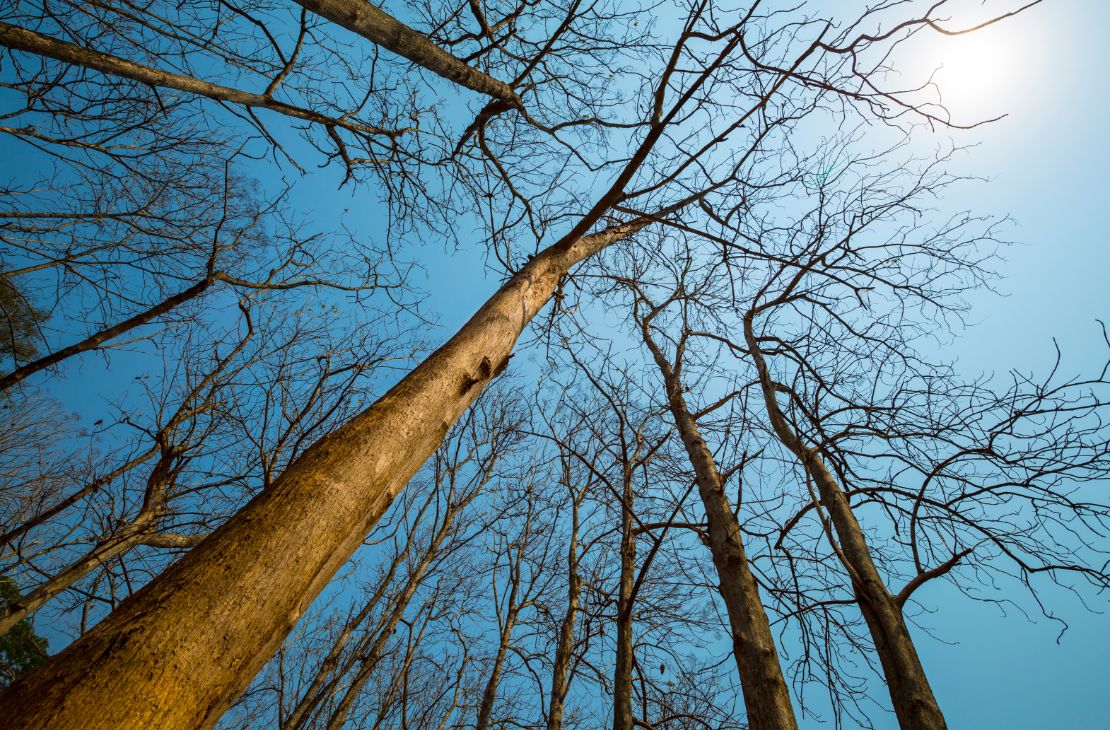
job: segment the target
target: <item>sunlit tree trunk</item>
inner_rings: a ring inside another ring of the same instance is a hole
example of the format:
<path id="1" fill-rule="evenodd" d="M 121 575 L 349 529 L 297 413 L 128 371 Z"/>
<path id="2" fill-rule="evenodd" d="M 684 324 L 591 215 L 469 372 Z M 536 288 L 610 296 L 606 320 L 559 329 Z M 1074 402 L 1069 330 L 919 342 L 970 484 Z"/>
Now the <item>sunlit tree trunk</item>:
<path id="1" fill-rule="evenodd" d="M 580 603 L 581 582 L 578 563 L 579 504 L 572 490 L 571 528 L 567 551 L 568 578 L 567 593 L 567 607 L 561 623 L 554 656 L 547 725 L 547 730 L 561 730 L 565 699 L 569 689 L 571 663 L 574 651 L 574 631 Z"/>
<path id="2" fill-rule="evenodd" d="M 626 460 L 622 467 L 621 539 L 620 546 L 620 569 L 616 618 L 616 653 L 614 665 L 614 684 L 613 691 L 614 713 L 614 730 L 633 730 L 634 722 L 632 707 L 632 673 L 634 660 L 633 645 L 633 593 L 636 577 L 636 536 L 634 530 L 632 509 L 634 499 L 632 466 Z"/>
<path id="3" fill-rule="evenodd" d="M 434 44 L 427 37 L 397 20 L 366 0 L 296 0 L 305 8 L 379 45 L 448 80 L 477 92 L 497 99 L 512 107 L 519 106 L 519 99 L 509 86 L 472 67 Z"/>
<path id="4" fill-rule="evenodd" d="M 706 512 L 710 551 L 720 582 L 720 591 L 730 623 L 734 654 L 740 678 L 749 725 L 752 730 L 790 730 L 798 727 L 765 609 L 744 548 L 738 520 L 730 505 L 719 470 L 685 401 L 679 366 L 672 366 L 652 338 L 647 321 L 642 324 L 642 334 L 664 378 L 667 400 L 680 437 L 694 471 L 698 490 Z"/>
<path id="5" fill-rule="evenodd" d="M 573 265 L 649 224 L 639 219 L 545 249 L 502 286 L 453 337 L 367 410 L 308 449 L 265 491 L 189 553 L 35 673 L 10 687 L 0 698 L 0 713 L 12 728 L 118 728 L 122 727 L 195 728 L 212 726 L 273 654 L 308 606 L 359 545 L 396 496 L 492 378 L 502 371 L 522 330 L 552 296 L 560 279 Z"/>
<path id="6" fill-rule="evenodd" d="M 861 528 L 838 481 L 829 470 L 817 450 L 804 443 L 787 421 L 776 400 L 776 387 L 754 333 L 753 314 L 744 318 L 744 334 L 748 350 L 757 370 L 766 410 L 776 436 L 797 458 L 817 488 L 821 505 L 827 510 L 835 535 L 834 547 L 851 578 L 855 595 L 879 656 L 895 712 L 902 730 L 944 730 L 946 724 L 918 656 L 899 604 L 887 588 L 875 564 Z"/>

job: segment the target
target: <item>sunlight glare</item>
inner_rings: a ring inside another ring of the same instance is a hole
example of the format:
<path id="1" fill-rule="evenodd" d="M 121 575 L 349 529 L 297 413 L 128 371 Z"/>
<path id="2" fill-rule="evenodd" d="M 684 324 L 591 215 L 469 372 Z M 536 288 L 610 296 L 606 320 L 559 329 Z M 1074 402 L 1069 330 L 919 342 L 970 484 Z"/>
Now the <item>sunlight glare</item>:
<path id="1" fill-rule="evenodd" d="M 932 56 L 936 72 L 934 79 L 942 102 L 957 124 L 975 123 L 1005 114 L 1013 109 L 1016 102 L 1020 63 L 1014 38 L 1006 33 L 988 29 L 964 36 L 942 37 L 935 39 Z"/>

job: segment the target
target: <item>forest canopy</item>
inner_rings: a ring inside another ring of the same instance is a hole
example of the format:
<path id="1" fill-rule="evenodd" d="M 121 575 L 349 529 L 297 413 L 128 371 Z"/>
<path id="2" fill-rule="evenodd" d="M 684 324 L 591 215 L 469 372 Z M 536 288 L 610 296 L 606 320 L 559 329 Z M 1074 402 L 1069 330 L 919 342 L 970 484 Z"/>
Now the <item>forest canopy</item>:
<path id="1" fill-rule="evenodd" d="M 1087 322 L 1093 367 L 1045 341 L 1049 367 L 1029 372 L 1000 355 L 989 373 L 963 366 L 952 347 L 977 319 L 975 300 L 999 288 L 1013 230 L 1005 214 L 968 203 L 981 172 L 960 165 L 961 154 L 997 120 L 950 109 L 929 40 L 980 35 L 1038 10 L 1036 2 L 719 2 L 715 0 L 413 0 L 221 0 L 209 3 L 7 2 L 0 24 L 0 131 L 8 161 L 0 186 L 0 684 L 0 710 L 11 728 L 547 728 L 671 729 L 841 727 L 947 728 L 946 700 L 921 648 L 938 616 L 978 601 L 1066 624 L 1075 605 L 1101 611 L 1110 582 L 1110 337 L 1094 311 L 1069 314 Z"/>

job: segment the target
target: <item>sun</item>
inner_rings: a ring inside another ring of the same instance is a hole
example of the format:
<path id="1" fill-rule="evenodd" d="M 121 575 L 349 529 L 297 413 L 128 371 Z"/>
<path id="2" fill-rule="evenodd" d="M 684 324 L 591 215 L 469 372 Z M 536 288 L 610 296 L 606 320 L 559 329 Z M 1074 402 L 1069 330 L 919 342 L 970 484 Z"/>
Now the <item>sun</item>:
<path id="1" fill-rule="evenodd" d="M 1047 31 L 1045 21 L 1036 22 L 1030 17 L 1021 17 L 1012 22 L 997 23 L 966 33 L 951 35 L 923 29 L 906 46 L 900 60 L 903 79 L 917 83 L 932 78 L 924 98 L 934 103 L 941 102 L 956 125 L 968 125 L 1023 111 L 1038 98 L 1038 90 L 1052 81 L 1043 59 L 1052 52 L 1052 33 Z"/>
<path id="2" fill-rule="evenodd" d="M 936 72 L 934 78 L 941 102 L 952 115 L 953 121 L 959 123 L 975 122 L 1005 114 L 1013 101 L 1019 72 L 1012 43 L 1001 33 L 980 32 L 961 36 L 941 37 L 934 42 Z"/>

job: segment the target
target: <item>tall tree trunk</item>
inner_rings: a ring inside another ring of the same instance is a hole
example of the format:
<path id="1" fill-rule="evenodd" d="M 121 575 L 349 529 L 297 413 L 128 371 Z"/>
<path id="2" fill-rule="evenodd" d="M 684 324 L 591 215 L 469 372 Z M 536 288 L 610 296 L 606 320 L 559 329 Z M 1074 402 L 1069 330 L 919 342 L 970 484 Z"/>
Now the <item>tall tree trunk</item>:
<path id="1" fill-rule="evenodd" d="M 649 224 L 645 218 L 556 244 L 537 255 L 493 295 L 458 333 L 368 409 L 305 451 L 273 484 L 183 558 L 119 606 L 107 618 L 36 671 L 0 695 L 0 712 L 11 729 L 154 727 L 192 729 L 212 726 L 273 654 L 311 602 L 353 552 L 406 483 L 431 454 L 453 424 L 506 365 L 519 334 L 552 296 L 561 277 L 575 264 Z"/>
<path id="2" fill-rule="evenodd" d="M 560 628 L 553 664 L 547 730 L 561 730 L 565 699 L 569 689 L 570 676 L 569 672 L 574 650 L 574 630 L 580 603 L 580 579 L 578 568 L 579 505 L 576 497 L 572 492 L 572 522 L 567 555 L 568 573 L 567 606 Z"/>
<path id="3" fill-rule="evenodd" d="M 626 461 L 622 466 L 623 483 L 621 513 L 620 571 L 616 617 L 616 654 L 614 666 L 614 686 L 613 691 L 614 713 L 613 730 L 633 730 L 634 722 L 632 707 L 632 672 L 634 659 L 633 646 L 633 592 L 635 583 L 636 555 L 636 536 L 634 530 L 632 510 L 634 497 L 632 489 L 633 481 L 631 467 Z"/>
<path id="4" fill-rule="evenodd" d="M 895 713 L 903 730 L 945 730 L 946 723 L 921 664 L 898 602 L 887 588 L 875 564 L 861 528 L 839 483 L 826 466 L 818 451 L 804 443 L 792 428 L 779 407 L 775 394 L 777 389 L 754 334 L 753 313 L 744 317 L 744 335 L 748 350 L 757 369 L 766 410 L 776 436 L 794 455 L 817 487 L 821 505 L 827 510 L 839 545 L 834 547 L 851 578 L 855 595 L 879 656 Z"/>
<path id="5" fill-rule="evenodd" d="M 697 485 L 707 516 L 709 545 L 720 582 L 720 591 L 730 623 L 734 651 L 750 728 L 754 730 L 795 730 L 797 724 L 767 615 L 744 548 L 738 520 L 730 505 L 719 470 L 685 401 L 679 366 L 672 367 L 651 337 L 648 322 L 642 324 L 642 334 L 664 378 L 669 407 L 694 472 Z"/>
<path id="6" fill-rule="evenodd" d="M 432 43 L 427 37 L 397 20 L 366 0 L 295 0 L 303 7 L 377 44 L 450 81 L 503 102 L 510 108 L 520 106 L 520 100 L 508 85 L 474 68 Z"/>
<path id="7" fill-rule="evenodd" d="M 480 704 L 476 722 L 475 730 L 488 730 L 494 706 L 505 661 L 511 641 L 511 637 L 518 613 L 518 608 L 514 603 L 518 585 L 514 584 L 509 596 L 509 607 L 499 635 L 499 643 L 493 666 L 485 686 Z"/>

